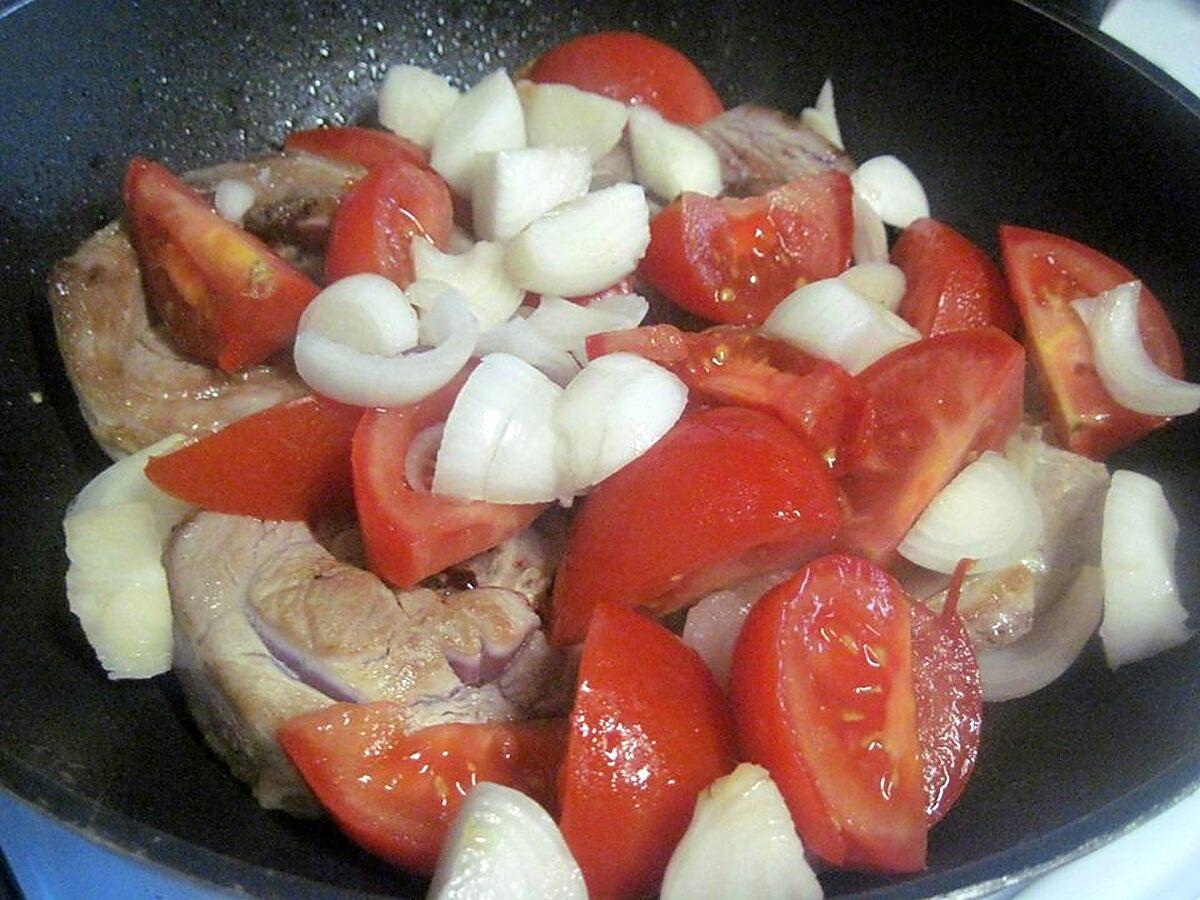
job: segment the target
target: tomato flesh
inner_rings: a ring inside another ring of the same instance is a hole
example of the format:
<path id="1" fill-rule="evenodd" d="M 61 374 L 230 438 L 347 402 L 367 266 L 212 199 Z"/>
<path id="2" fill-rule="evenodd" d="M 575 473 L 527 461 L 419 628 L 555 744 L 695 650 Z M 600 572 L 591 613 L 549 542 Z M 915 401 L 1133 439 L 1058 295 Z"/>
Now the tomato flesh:
<path id="1" fill-rule="evenodd" d="M 503 723 L 438 725 L 405 734 L 403 706 L 385 701 L 366 704 L 341 703 L 286 721 L 277 732 L 277 740 L 342 831 L 363 848 L 406 870 L 429 875 L 435 868 L 442 843 L 465 796 L 478 782 L 493 782 L 521 790 L 553 811 L 556 779 L 567 733 L 563 720 Z"/>
<path id="2" fill-rule="evenodd" d="M 612 603 L 597 608 L 583 648 L 576 696 L 559 787 L 561 833 L 581 867 L 591 898 L 643 897 L 655 893 L 673 849 L 687 827 L 699 792 L 735 767 L 733 727 L 724 698 L 702 659 L 670 631 L 637 613 Z"/>
<path id="3" fill-rule="evenodd" d="M 310 394 L 234 422 L 215 433 L 168 454 L 152 458 L 145 468 L 146 477 L 163 491 L 200 508 L 226 514 L 251 516 L 266 520 L 310 520 L 349 507 L 351 500 L 350 444 L 364 410 Z"/>
<path id="4" fill-rule="evenodd" d="M 231 373 L 261 361 L 289 344 L 294 337 L 302 311 L 319 290 L 307 277 L 276 255 L 263 242 L 220 216 L 193 190 L 157 162 L 135 157 L 128 166 L 124 186 L 124 199 L 131 238 L 138 255 L 142 279 L 148 299 L 182 352 Z"/>
<path id="5" fill-rule="evenodd" d="M 767 571 L 801 563 L 829 545 L 842 519 L 838 495 L 825 463 L 806 441 L 773 417 L 745 408 L 722 407 L 689 413 L 651 449 L 596 487 L 585 501 L 571 528 L 553 591 L 551 641 L 557 644 L 572 644 L 584 638 L 593 610 L 604 601 L 644 608 L 658 615 L 666 615 L 705 593 Z"/>
<path id="6" fill-rule="evenodd" d="M 397 135 L 380 130 L 354 126 L 309 129 L 291 133 L 285 138 L 284 149 L 290 152 L 301 151 L 372 169 L 399 159 L 424 167 L 428 161 L 428 153 L 418 145 Z"/>
<path id="7" fill-rule="evenodd" d="M 891 576 L 863 559 L 830 555 L 814 561 L 790 579 L 769 592 L 752 609 L 735 646 L 729 687 L 741 744 L 749 760 L 767 767 L 784 797 L 806 848 L 835 865 L 890 872 L 916 872 L 924 866 L 927 828 L 912 676 L 910 622 L 907 594 Z"/>
<path id="8" fill-rule="evenodd" d="M 1020 344 L 996 328 L 945 333 L 899 348 L 871 365 L 857 377 L 874 408 L 875 424 L 869 449 L 840 483 L 846 495 L 847 517 L 839 542 L 842 548 L 885 565 L 890 562 L 900 541 L 930 501 L 974 455 L 988 449 L 1000 450 L 1020 422 L 1023 410 L 1024 354 Z"/>
<path id="9" fill-rule="evenodd" d="M 326 254 L 325 273 L 329 281 L 364 272 L 378 273 L 406 288 L 414 279 L 411 245 L 413 238 L 426 237 L 442 250 L 446 248 L 453 224 L 453 207 L 449 189 L 440 177 L 428 169 L 402 158 L 397 158 L 374 168 L 344 196 L 333 218 Z"/>
<path id="10" fill-rule="evenodd" d="M 1025 327 L 1027 345 L 1050 404 L 1051 418 L 1059 443 L 1073 451 L 1099 461 L 1169 421 L 1165 418 L 1139 414 L 1119 405 L 1109 394 L 1095 368 L 1088 330 L 1070 305 L 1071 300 L 1094 296 L 1135 278 L 1129 270 L 1095 250 L 1064 237 L 1024 228 L 1001 226 L 1000 239 L 1006 274 Z M 1157 366 L 1173 377 L 1183 378 L 1183 359 L 1179 341 L 1160 302 L 1143 286 L 1139 306 L 1139 326 L 1146 351 Z"/>
<path id="11" fill-rule="evenodd" d="M 852 188 L 848 177 L 842 172 L 827 172 L 800 178 L 759 197 L 717 199 L 687 192 L 651 219 L 651 242 L 639 268 L 640 273 L 669 299 L 686 310 L 711 321 L 726 323 L 761 324 L 783 297 L 807 282 L 833 277 L 846 269 L 851 261 L 853 235 Z"/>
<path id="12" fill-rule="evenodd" d="M 897 313 L 925 336 L 979 327 L 994 326 L 1010 334 L 1015 332 L 1019 320 L 999 271 L 983 251 L 952 228 L 932 218 L 915 220 L 902 232 L 891 253 L 891 262 L 903 270 L 906 280 L 906 289 Z"/>
<path id="13" fill-rule="evenodd" d="M 583 90 L 603 95 L 627 104 L 643 104 L 656 108 L 666 119 L 685 124 L 699 124 L 723 112 L 723 106 L 708 80 L 686 56 L 668 45 L 644 35 L 630 32 L 602 32 L 571 39 L 549 50 L 534 62 L 527 77 L 533 82 L 568 84 Z"/>
<path id="14" fill-rule="evenodd" d="M 445 420 L 466 377 L 464 373 L 438 392 L 412 406 L 388 410 L 367 410 L 352 438 L 352 457 L 354 495 L 368 563 L 373 572 L 394 586 L 407 587 L 497 545 L 529 525 L 546 505 L 507 505 L 461 500 L 412 489 L 406 478 L 406 453 L 416 434 Z"/>

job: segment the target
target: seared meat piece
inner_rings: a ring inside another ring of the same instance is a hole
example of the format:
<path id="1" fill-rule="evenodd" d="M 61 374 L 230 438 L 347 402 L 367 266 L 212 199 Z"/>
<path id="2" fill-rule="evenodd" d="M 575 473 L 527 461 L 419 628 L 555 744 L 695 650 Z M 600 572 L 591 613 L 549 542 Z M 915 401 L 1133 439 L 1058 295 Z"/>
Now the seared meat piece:
<path id="1" fill-rule="evenodd" d="M 49 295 L 59 346 L 84 417 L 99 444 L 115 459 L 174 433 L 199 434 L 214 431 L 235 420 L 307 392 L 287 360 L 256 366 L 231 376 L 182 356 L 148 307 L 140 279 L 137 258 L 120 223 L 113 223 L 84 242 L 74 255 L 58 264 L 51 275 Z M 221 178 L 236 178 L 254 186 L 258 198 L 247 219 L 300 198 L 333 203 L 361 171 L 307 155 L 294 155 L 223 165 L 187 176 L 197 189 L 210 191 Z M 276 247 L 294 259 L 313 258 L 312 250 L 290 245 Z"/>
<path id="2" fill-rule="evenodd" d="M 697 131 L 716 149 L 721 161 L 722 177 L 728 193 L 739 196 L 758 195 L 803 176 L 833 169 L 849 173 L 854 171 L 854 163 L 844 152 L 795 118 L 777 110 L 754 104 L 743 104 L 698 126 Z"/>
<path id="3" fill-rule="evenodd" d="M 392 700 L 404 705 L 408 729 L 453 721 L 478 722 L 550 715 L 563 712 L 570 701 L 572 681 L 567 656 L 548 647 L 533 608 L 540 598 L 502 587 L 440 592 L 424 588 L 395 593 L 370 573 L 335 559 L 302 523 L 263 522 L 252 518 L 201 513 L 177 530 L 165 555 L 175 620 L 175 667 L 193 714 L 210 744 L 253 789 L 261 804 L 303 814 L 315 808 L 306 788 L 276 744 L 273 733 L 286 718 L 342 700 Z M 515 577 L 528 580 L 530 565 Z"/>

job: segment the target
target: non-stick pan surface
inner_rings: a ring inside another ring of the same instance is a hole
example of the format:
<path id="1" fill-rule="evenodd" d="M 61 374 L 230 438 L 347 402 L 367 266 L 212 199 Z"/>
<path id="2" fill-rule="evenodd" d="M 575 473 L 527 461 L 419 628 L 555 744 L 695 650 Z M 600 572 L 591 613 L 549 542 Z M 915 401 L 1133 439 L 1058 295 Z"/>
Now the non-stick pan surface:
<path id="1" fill-rule="evenodd" d="M 1067 234 L 1102 248 L 1137 271 L 1169 307 L 1196 375 L 1200 354 L 1200 127 L 1196 112 L 1091 40 L 1017 4 L 887 4 L 718 2 L 710 5 L 629 3 L 294 2 L 88 3 L 71 0 L 36 0 L 0 18 L 0 392 L 0 783 L 64 821 L 130 852 L 256 894 L 300 896 L 356 891 L 416 895 L 421 886 L 348 846 L 331 828 L 264 813 L 204 746 L 169 675 L 144 683 L 108 683 L 65 606 L 61 513 L 69 498 L 104 462 L 86 435 L 56 354 L 43 293 L 48 265 L 116 213 L 123 164 L 132 153 L 156 156 L 178 170 L 269 150 L 293 127 L 368 115 L 378 80 L 389 61 L 416 61 L 470 81 L 496 66 L 514 67 L 567 35 L 600 28 L 635 27 L 677 45 L 697 60 L 729 103 L 756 98 L 796 112 L 809 103 L 826 74 L 834 76 L 845 142 L 857 159 L 893 151 L 920 173 L 936 214 L 993 250 L 997 223 L 1013 222 Z M 988 708 L 978 772 L 958 807 L 932 834 L 928 872 L 907 881 L 835 874 L 825 881 L 830 893 L 889 890 L 905 895 L 937 893 L 1021 875 L 1109 836 L 1166 804 L 1200 779 L 1200 640 L 1148 662 L 1110 674 L 1093 647 L 1070 676 L 1038 696 Z M 1195 419 L 1178 422 L 1113 462 L 1161 478 L 1183 524 L 1178 569 L 1187 601 L 1195 608 L 1200 428 Z"/>

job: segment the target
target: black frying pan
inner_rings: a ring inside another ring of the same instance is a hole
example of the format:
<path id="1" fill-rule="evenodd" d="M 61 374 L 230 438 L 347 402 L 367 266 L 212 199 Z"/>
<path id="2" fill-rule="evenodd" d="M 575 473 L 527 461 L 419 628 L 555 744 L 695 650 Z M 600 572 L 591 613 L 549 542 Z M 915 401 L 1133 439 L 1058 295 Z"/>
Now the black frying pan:
<path id="1" fill-rule="evenodd" d="M 498 64 L 513 67 L 570 34 L 599 28 L 636 27 L 680 47 L 696 59 L 728 102 L 757 98 L 795 112 L 807 105 L 827 73 L 835 77 L 846 144 L 858 159 L 894 151 L 921 174 L 936 214 L 992 249 L 997 223 L 1012 222 L 1060 232 L 1096 245 L 1138 271 L 1172 312 L 1196 378 L 1200 352 L 1200 125 L 1196 103 L 1165 79 L 1156 87 L 1106 46 L 1017 4 L 872 4 L 720 2 L 705 10 L 645 3 L 357 2 L 130 4 L 37 0 L 0 18 L 0 283 L 5 321 L 0 343 L 0 783 L 64 821 L 125 849 L 216 882 L 278 897 L 418 892 L 423 888 L 352 848 L 331 829 L 264 812 L 204 747 L 169 676 L 135 684 L 107 682 L 65 605 L 60 517 L 66 502 L 104 461 L 83 429 L 53 343 L 42 287 L 49 263 L 118 212 L 118 183 L 126 158 L 136 151 L 183 169 L 276 148 L 289 128 L 366 115 L 387 61 L 427 63 L 469 82 Z M 933 831 L 928 872 L 907 880 L 833 874 L 825 882 L 830 893 L 891 891 L 903 896 L 948 892 L 1030 874 L 1104 840 L 1168 804 L 1200 780 L 1200 639 L 1148 662 L 1109 674 L 1093 647 L 1069 677 L 1035 697 L 988 708 L 978 772 L 958 807 Z M 1199 419 L 1178 422 L 1113 462 L 1161 478 L 1183 523 L 1179 571 L 1186 598 L 1196 605 Z"/>

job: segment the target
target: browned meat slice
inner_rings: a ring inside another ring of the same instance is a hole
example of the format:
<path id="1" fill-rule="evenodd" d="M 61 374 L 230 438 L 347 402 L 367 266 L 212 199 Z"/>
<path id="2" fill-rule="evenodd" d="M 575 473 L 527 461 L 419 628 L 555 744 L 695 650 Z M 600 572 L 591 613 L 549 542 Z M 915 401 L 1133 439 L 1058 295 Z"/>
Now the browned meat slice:
<path id="1" fill-rule="evenodd" d="M 136 256 L 120 223 L 112 223 L 84 242 L 74 255 L 60 262 L 51 274 L 49 295 L 59 346 L 84 417 L 97 441 L 113 458 L 135 451 L 171 433 L 196 434 L 213 431 L 232 421 L 306 392 L 287 360 L 251 368 L 232 376 L 182 357 L 148 308 L 140 280 Z M 223 165 L 187 176 L 200 190 L 209 190 L 223 178 L 236 178 L 254 186 L 257 198 L 249 217 L 285 206 L 298 198 L 315 203 L 334 202 L 361 170 L 333 164 L 307 154 Z M 277 248 L 298 261 L 314 252 L 298 245 L 277 244 Z"/>
<path id="2" fill-rule="evenodd" d="M 368 572 L 335 559 L 302 523 L 264 522 L 250 518 L 201 513 L 177 530 L 165 555 L 175 620 L 175 668 L 193 714 L 210 744 L 253 789 L 262 805 L 302 813 L 314 811 L 312 798 L 274 740 L 275 731 L 285 718 L 341 700 L 364 701 L 387 699 L 403 704 L 410 729 L 451 721 L 475 722 L 543 716 L 563 712 L 569 702 L 572 682 L 568 657 L 548 647 L 534 609 L 541 597 L 499 587 L 440 592 L 424 588 L 396 593 Z M 531 570 L 538 567 L 527 546 L 519 555 L 524 564 L 520 572 L 494 579 L 532 583 Z"/>
<path id="3" fill-rule="evenodd" d="M 775 109 L 754 104 L 743 104 L 698 126 L 697 130 L 716 150 L 720 158 L 723 178 L 728 193 L 740 196 L 758 195 L 800 177 L 832 169 L 850 173 L 854 170 L 854 163 L 844 152 L 795 118 Z"/>

